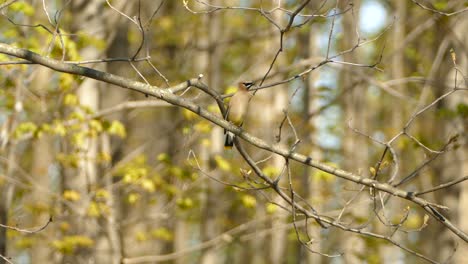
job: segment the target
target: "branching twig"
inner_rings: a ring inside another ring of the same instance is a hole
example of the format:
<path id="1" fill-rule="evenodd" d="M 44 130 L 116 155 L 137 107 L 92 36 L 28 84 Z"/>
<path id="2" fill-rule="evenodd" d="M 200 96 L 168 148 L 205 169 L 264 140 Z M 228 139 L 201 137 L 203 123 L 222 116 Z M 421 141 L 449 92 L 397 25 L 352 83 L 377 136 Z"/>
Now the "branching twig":
<path id="1" fill-rule="evenodd" d="M 448 188 L 457 184 L 465 181 L 468 180 L 468 176 L 464 176 L 464 177 L 457 179 L 451 181 L 426 190 L 418 192 L 415 192 L 414 195 L 417 196 L 432 192 L 447 188 Z"/>
<path id="2" fill-rule="evenodd" d="M 432 8 L 430 8 L 422 4 L 415 0 L 410 0 L 414 3 L 424 9 L 438 14 L 441 15 L 445 16 L 449 16 L 456 15 L 462 13 L 466 11 L 468 11 L 468 7 L 466 7 L 463 9 L 449 13 L 440 11 Z"/>
<path id="3" fill-rule="evenodd" d="M 0 224 L 0 227 L 5 228 L 23 233 L 30 234 L 34 234 L 39 232 L 43 230 L 53 221 L 51 216 L 46 223 L 42 226 L 36 228 L 32 230 L 15 227 L 6 225 Z"/>

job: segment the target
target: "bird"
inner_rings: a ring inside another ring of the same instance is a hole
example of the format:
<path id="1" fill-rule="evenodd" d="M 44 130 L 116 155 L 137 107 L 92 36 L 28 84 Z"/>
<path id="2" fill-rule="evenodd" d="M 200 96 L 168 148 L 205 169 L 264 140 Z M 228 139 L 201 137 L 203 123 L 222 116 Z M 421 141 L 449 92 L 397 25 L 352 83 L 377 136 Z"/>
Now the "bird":
<path id="1" fill-rule="evenodd" d="M 247 112 L 250 99 L 252 95 L 247 91 L 255 84 L 252 82 L 238 82 L 238 91 L 234 94 L 230 100 L 227 111 L 227 120 L 233 124 L 240 127 L 243 125 L 243 122 Z M 231 132 L 226 130 L 225 133 L 225 141 L 224 148 L 232 148 L 234 144 L 234 139 L 235 135 Z"/>

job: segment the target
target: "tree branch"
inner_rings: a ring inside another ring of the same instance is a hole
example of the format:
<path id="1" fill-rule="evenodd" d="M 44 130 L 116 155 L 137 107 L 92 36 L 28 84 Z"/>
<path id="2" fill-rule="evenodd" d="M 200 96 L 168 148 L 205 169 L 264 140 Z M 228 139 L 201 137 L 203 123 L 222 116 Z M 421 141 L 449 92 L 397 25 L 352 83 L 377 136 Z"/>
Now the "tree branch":
<path id="1" fill-rule="evenodd" d="M 128 79 L 123 77 L 81 66 L 67 64 L 53 59 L 47 58 L 28 50 L 17 48 L 0 42 L 0 53 L 24 59 L 31 62 L 42 65 L 56 71 L 83 76 L 108 83 L 156 97 L 169 103 L 189 110 L 211 122 L 233 133 L 246 141 L 250 144 L 267 151 L 275 153 L 284 157 L 315 168 L 352 182 L 370 187 L 410 201 L 420 206 L 428 213 L 466 242 L 468 242 L 468 235 L 454 225 L 439 212 L 435 209 L 433 204 L 421 198 L 414 196 L 414 194 L 394 187 L 388 184 L 369 179 L 322 163 L 315 160 L 310 157 L 279 146 L 278 144 L 271 144 L 246 132 L 242 129 L 225 120 L 222 116 L 214 114 L 191 101 L 180 97 L 174 94 L 174 91 L 183 90 L 191 86 L 193 86 L 211 93 L 214 92 L 201 82 L 200 78 L 194 78 L 167 89 L 164 89 Z M 221 110 L 224 106 L 217 100 Z M 218 94 L 209 94 L 216 98 Z"/>

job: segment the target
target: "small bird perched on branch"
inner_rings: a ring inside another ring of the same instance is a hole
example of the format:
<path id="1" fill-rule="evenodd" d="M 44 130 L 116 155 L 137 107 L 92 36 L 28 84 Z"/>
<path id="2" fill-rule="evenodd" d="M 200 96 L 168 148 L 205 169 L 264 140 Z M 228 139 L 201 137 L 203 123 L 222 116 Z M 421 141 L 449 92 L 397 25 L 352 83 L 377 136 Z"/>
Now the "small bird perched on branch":
<path id="1" fill-rule="evenodd" d="M 238 91 L 234 94 L 230 100 L 229 105 L 227 111 L 227 117 L 226 119 L 235 125 L 241 127 L 243 123 L 244 119 L 246 115 L 251 95 L 248 91 L 254 84 L 253 82 L 239 82 L 238 85 Z M 229 131 L 225 131 L 225 145 L 224 143 L 225 148 L 232 148 L 234 143 L 234 139 L 235 135 Z"/>

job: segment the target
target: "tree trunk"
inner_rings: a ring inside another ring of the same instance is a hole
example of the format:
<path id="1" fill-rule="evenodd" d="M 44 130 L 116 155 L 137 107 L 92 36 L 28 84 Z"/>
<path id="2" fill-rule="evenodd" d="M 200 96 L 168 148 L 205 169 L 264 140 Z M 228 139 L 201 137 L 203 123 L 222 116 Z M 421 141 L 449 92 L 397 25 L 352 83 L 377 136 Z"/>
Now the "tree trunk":
<path id="1" fill-rule="evenodd" d="M 454 122 L 454 126 L 446 125 L 445 138 L 449 138 L 458 132 L 459 136 L 459 141 L 460 147 L 445 155 L 444 164 L 447 166 L 454 167 L 453 170 L 445 170 L 444 174 L 445 182 L 461 177 L 466 176 L 468 171 L 468 156 L 467 149 L 462 146 L 468 146 L 468 137 L 465 135 L 468 130 L 468 124 L 464 121 L 461 115 Z M 465 33 L 468 26 L 468 16 L 462 16 L 456 24 L 454 31 L 456 39 L 453 39 L 453 47 L 456 57 L 457 66 L 461 72 L 468 73 L 468 35 Z M 451 188 L 456 190 L 447 189 L 447 193 L 458 195 L 450 200 L 454 206 L 452 209 L 456 212 L 454 222 L 456 221 L 457 225 L 463 232 L 468 233 L 468 184 L 459 184 Z M 453 264 L 461 264 L 466 262 L 468 254 L 468 244 L 449 234 L 455 241 L 453 244 L 458 245 L 453 257 Z M 467 92 L 459 91 L 458 95 L 454 95 L 448 98 L 447 104 L 450 109 L 457 109 L 457 106 L 463 104 L 468 106 L 468 97 Z M 453 88 L 455 84 L 455 68 L 447 76 L 447 86 Z M 456 79 L 458 86 L 466 86 L 466 79 L 465 82 L 459 72 Z M 447 252 L 450 256 L 453 251 L 448 247 Z M 452 62 L 448 63 L 451 67 Z"/>
<path id="2" fill-rule="evenodd" d="M 359 86 L 357 80 L 353 78 L 353 74 L 345 68 L 349 66 L 344 66 L 341 73 L 340 86 L 342 93 L 345 93 L 344 98 L 343 126 L 344 134 L 343 140 L 344 166 L 347 169 L 364 177 L 369 168 L 368 145 L 367 139 L 355 133 L 348 126 L 348 122 L 361 131 L 367 131 L 367 126 L 368 118 L 366 108 L 366 91 L 363 86 Z M 343 17 L 343 42 L 341 46 L 342 51 L 348 49 L 356 45 L 357 41 L 356 29 L 359 18 L 360 1 L 354 1 L 354 18 L 349 11 Z M 355 235 L 343 236 L 342 243 L 342 249 L 345 253 L 344 258 L 346 263 L 357 263 L 362 262 L 361 256 L 365 255 L 366 249 L 364 238 Z M 356 221 L 353 219 L 368 218 L 368 197 L 361 193 L 358 198 L 346 209 L 349 216 L 348 221 Z M 357 62 L 359 49 L 352 53 L 348 53 L 343 56 L 345 62 Z M 344 188 L 352 190 L 359 189 L 358 185 L 346 183 Z M 349 192 L 347 200 L 356 195 L 358 192 Z"/>
<path id="3" fill-rule="evenodd" d="M 200 39 L 200 42 L 206 47 L 210 47 L 204 57 L 202 54 L 201 61 L 205 57 L 208 63 L 201 62 L 201 65 L 206 65 L 208 73 L 208 84 L 211 89 L 222 89 L 221 74 L 221 67 L 222 51 L 217 44 L 219 39 L 222 37 L 221 25 L 222 13 L 211 13 L 204 18 L 205 26 L 208 30 L 207 40 Z M 220 223 L 220 216 L 224 214 L 220 211 L 219 197 L 224 187 L 214 180 L 207 179 L 206 185 L 205 202 L 203 210 L 202 225 L 202 237 L 201 241 L 207 241 L 212 239 L 221 233 L 222 229 Z M 222 129 L 216 127 L 211 132 L 211 146 L 209 150 L 207 146 L 201 146 L 201 151 L 203 159 L 204 168 L 209 169 L 209 161 L 216 155 L 223 151 Z M 201 263 L 206 264 L 212 264 L 219 263 L 222 257 L 217 247 L 211 247 L 203 250 L 201 258 Z M 210 173 L 213 177 L 219 178 L 220 175 L 214 171 Z M 217 92 L 223 92 L 219 90 Z"/>
<path id="4" fill-rule="evenodd" d="M 86 149 L 80 150 L 80 155 L 87 157 L 79 162 L 77 175 L 65 172 L 64 183 L 65 190 L 74 190 L 81 194 L 81 199 L 76 205 L 76 211 L 72 215 L 69 220 L 75 228 L 74 234 L 88 237 L 96 242 L 96 248 L 101 246 L 99 238 L 99 229 L 96 218 L 87 217 L 87 211 L 92 198 L 88 196 L 90 190 L 96 183 L 98 169 L 94 161 L 96 160 L 98 149 L 98 143 L 96 138 L 88 138 L 85 143 Z M 89 2 L 83 0 L 71 2 L 71 10 L 75 15 L 74 23 L 72 27 L 74 31 L 92 29 L 95 38 L 104 40 L 106 37 L 105 33 L 108 32 L 106 26 L 106 13 L 102 4 L 97 2 Z M 77 91 L 77 95 L 81 104 L 88 107 L 95 112 L 99 109 L 99 89 L 103 84 L 93 79 L 86 78 L 81 84 Z M 63 262 L 87 263 L 96 261 L 97 255 L 94 250 L 87 250 L 78 252 L 72 256 L 68 255 L 64 256 Z M 93 59 L 102 57 L 104 53 L 96 47 L 90 45 L 79 51 L 81 56 L 85 59 Z M 106 71 L 106 64 L 100 64 L 93 67 L 98 70 Z"/>

